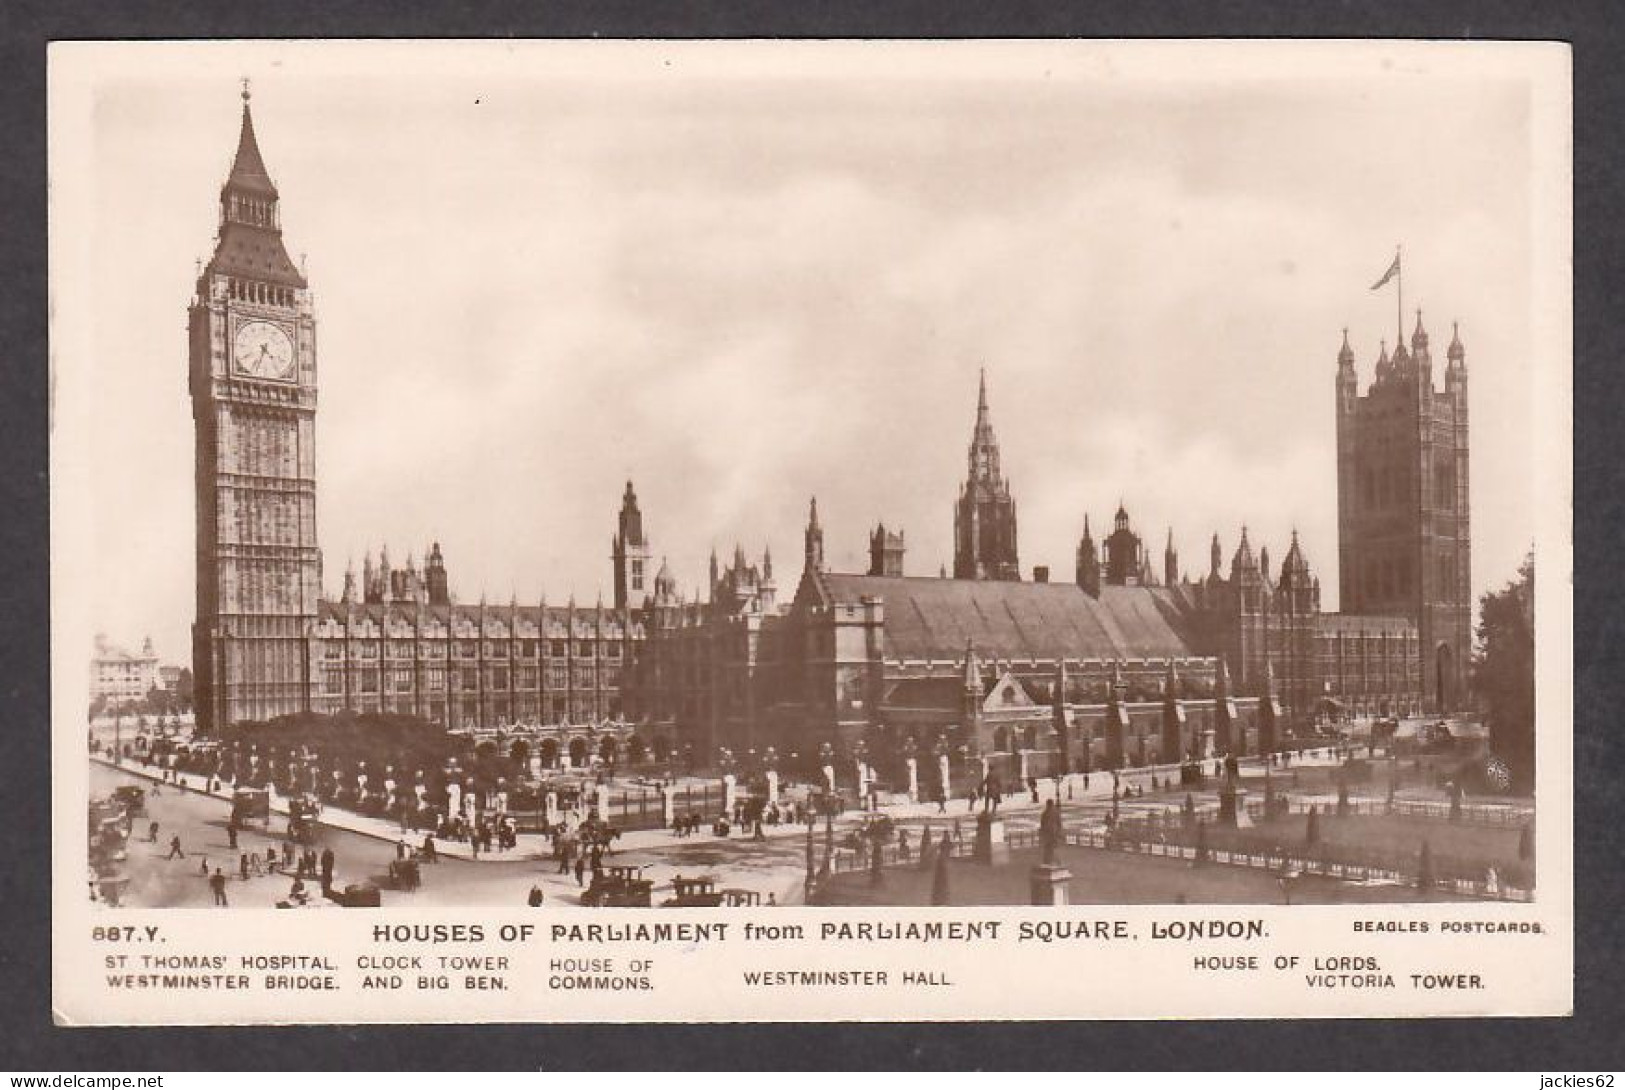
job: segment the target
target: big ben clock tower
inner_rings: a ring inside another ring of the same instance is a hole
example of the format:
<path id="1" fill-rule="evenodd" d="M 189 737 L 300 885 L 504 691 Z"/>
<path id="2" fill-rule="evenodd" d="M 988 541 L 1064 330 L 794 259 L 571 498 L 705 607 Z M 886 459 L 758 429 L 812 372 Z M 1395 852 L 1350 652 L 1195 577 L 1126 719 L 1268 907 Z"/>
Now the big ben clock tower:
<path id="1" fill-rule="evenodd" d="M 245 80 L 240 139 L 231 171 L 221 191 L 218 237 L 213 256 L 201 272 L 189 311 L 190 385 L 195 431 L 196 515 L 196 618 L 193 631 L 193 667 L 198 724 L 203 730 L 300 711 L 308 705 L 307 627 L 315 620 L 321 588 L 321 563 L 316 534 L 315 414 L 317 398 L 316 340 L 312 301 L 304 275 L 288 256 L 281 234 L 277 192 L 258 149 Z"/>

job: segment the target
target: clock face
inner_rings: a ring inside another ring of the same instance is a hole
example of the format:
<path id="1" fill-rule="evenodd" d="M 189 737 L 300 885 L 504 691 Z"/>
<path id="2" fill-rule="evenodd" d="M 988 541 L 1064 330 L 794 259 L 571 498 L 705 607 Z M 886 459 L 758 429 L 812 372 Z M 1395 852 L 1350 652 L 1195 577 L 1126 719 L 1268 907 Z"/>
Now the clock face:
<path id="1" fill-rule="evenodd" d="M 252 320 L 239 325 L 234 341 L 233 358 L 236 372 L 242 376 L 288 381 L 295 377 L 294 345 L 288 333 L 281 325 L 261 320 Z"/>

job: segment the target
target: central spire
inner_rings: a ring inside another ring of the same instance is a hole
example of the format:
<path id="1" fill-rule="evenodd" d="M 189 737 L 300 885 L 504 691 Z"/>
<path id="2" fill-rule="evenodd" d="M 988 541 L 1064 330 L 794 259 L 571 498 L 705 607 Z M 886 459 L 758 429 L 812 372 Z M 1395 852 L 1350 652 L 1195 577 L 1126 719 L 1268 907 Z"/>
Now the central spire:
<path id="1" fill-rule="evenodd" d="M 989 579 L 1016 580 L 1020 578 L 1017 553 L 1015 506 L 1010 496 L 1009 483 L 1000 472 L 1000 451 L 991 423 L 987 397 L 985 367 L 979 373 L 976 420 L 968 451 L 967 479 L 961 490 L 955 513 L 955 577 L 962 579 Z"/>
<path id="2" fill-rule="evenodd" d="M 980 372 L 976 418 L 968 454 L 970 481 L 983 482 L 997 486 L 1002 484 L 999 466 L 999 448 L 992 428 L 987 397 L 985 367 Z"/>

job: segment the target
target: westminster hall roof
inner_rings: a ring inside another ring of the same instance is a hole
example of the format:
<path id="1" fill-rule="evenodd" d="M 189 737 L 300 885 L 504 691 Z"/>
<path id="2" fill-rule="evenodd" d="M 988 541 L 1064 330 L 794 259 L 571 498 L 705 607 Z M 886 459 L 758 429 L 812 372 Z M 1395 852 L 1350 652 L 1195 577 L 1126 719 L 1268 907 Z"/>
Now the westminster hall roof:
<path id="1" fill-rule="evenodd" d="M 881 600 L 884 608 L 884 654 L 890 659 L 959 659 L 970 644 L 980 656 L 1002 659 L 1133 659 L 1191 656 L 1187 604 L 1179 588 L 1103 586 L 1097 599 L 1075 584 L 961 580 L 925 577 L 890 577 L 820 573 L 817 578 L 825 598 L 833 603 L 856 604 L 866 597 Z"/>

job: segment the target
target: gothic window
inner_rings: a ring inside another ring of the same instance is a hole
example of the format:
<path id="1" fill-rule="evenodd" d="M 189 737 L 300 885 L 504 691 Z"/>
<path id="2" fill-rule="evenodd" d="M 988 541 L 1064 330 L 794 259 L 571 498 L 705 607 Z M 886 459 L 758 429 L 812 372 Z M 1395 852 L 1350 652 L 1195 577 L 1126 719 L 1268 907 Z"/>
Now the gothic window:
<path id="1" fill-rule="evenodd" d="M 413 683 L 412 670 L 408 668 L 398 668 L 393 671 L 393 691 L 400 693 L 408 693 L 412 691 Z"/>
<path id="2" fill-rule="evenodd" d="M 520 657 L 528 659 L 535 659 L 537 652 L 537 641 L 528 639 L 520 641 L 519 646 L 519 653 Z"/>
<path id="3" fill-rule="evenodd" d="M 478 669 L 471 667 L 464 667 L 459 670 L 460 687 L 465 690 L 476 690 L 479 686 Z"/>
<path id="4" fill-rule="evenodd" d="M 556 658 L 564 658 L 567 654 L 567 641 L 556 639 L 550 641 L 549 654 Z"/>

